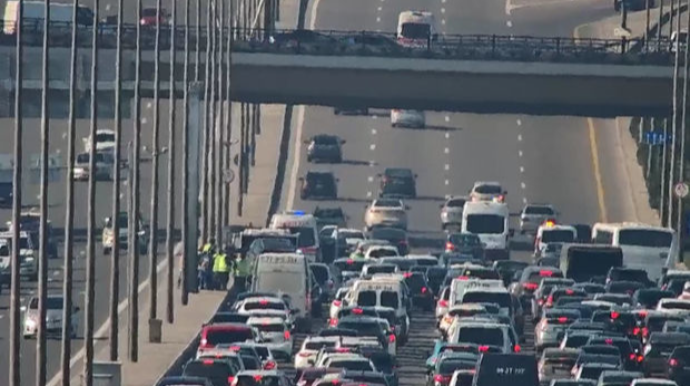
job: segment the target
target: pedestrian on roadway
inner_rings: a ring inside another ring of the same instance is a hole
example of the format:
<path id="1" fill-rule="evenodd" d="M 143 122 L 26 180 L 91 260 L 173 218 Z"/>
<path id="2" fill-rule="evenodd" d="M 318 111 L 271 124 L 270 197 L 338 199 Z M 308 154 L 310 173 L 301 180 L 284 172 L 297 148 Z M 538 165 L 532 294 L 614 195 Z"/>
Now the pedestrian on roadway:
<path id="1" fill-rule="evenodd" d="M 246 291 L 248 282 L 251 272 L 250 263 L 247 258 L 241 254 L 235 259 L 234 270 L 234 286 L 236 289 L 238 294 Z"/>
<path id="2" fill-rule="evenodd" d="M 219 251 L 213 255 L 213 270 L 215 286 L 216 290 L 227 290 L 227 285 L 228 283 L 230 270 L 226 259 L 226 255 L 223 251 Z"/>

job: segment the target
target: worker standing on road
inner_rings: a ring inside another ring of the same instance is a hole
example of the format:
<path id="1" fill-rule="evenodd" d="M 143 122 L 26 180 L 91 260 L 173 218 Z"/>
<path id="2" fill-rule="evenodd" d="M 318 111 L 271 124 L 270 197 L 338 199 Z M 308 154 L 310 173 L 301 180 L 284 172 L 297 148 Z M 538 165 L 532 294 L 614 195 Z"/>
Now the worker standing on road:
<path id="1" fill-rule="evenodd" d="M 243 255 L 239 255 L 235 261 L 234 274 L 234 285 L 237 289 L 237 293 L 241 293 L 246 291 L 247 287 L 247 282 L 250 275 L 250 262 Z"/>
<path id="2" fill-rule="evenodd" d="M 215 288 L 218 290 L 227 290 L 227 285 L 229 278 L 229 271 L 228 265 L 226 261 L 226 255 L 222 252 L 218 252 L 213 255 L 213 272 Z"/>
<path id="3" fill-rule="evenodd" d="M 361 248 L 357 248 L 350 254 L 349 258 L 355 260 L 360 260 L 365 258 L 365 256 Z"/>

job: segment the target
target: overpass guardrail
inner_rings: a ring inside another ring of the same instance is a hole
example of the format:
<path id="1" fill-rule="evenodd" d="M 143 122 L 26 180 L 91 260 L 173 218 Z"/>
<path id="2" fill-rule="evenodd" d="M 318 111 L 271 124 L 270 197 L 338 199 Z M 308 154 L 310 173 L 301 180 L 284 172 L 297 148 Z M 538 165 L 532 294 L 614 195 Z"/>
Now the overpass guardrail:
<path id="1" fill-rule="evenodd" d="M 502 60 L 507 61 L 642 65 L 673 65 L 674 59 L 671 41 L 667 39 L 650 41 L 646 48 L 644 38 L 622 39 L 594 39 L 588 38 L 491 35 L 442 35 L 413 46 L 399 44 L 394 33 L 362 31 L 306 30 L 279 30 L 269 31 L 258 29 L 232 29 L 233 39 L 233 51 L 240 52 L 317 55 L 322 56 L 359 56 L 401 58 L 416 58 L 458 60 Z M 49 44 L 53 47 L 70 47 L 72 39 L 72 23 L 52 22 L 50 27 Z M 42 22 L 25 22 L 22 27 L 22 40 L 24 46 L 42 46 Z M 99 24 L 98 46 L 104 49 L 115 49 L 117 45 L 117 24 Z M 124 24 L 122 28 L 122 42 L 125 49 L 137 49 L 137 24 Z M 207 29 L 189 26 L 189 50 L 195 50 L 198 41 L 199 48 L 205 50 Z M 141 38 L 139 44 L 142 50 L 154 50 L 156 41 L 155 27 L 141 26 Z M 81 48 L 91 47 L 93 27 L 85 25 L 77 27 L 77 45 Z M 7 22 L 0 22 L 0 46 L 16 46 L 16 38 Z M 161 26 L 160 50 L 170 50 L 171 25 Z M 185 26 L 176 26 L 175 31 L 177 50 L 185 50 Z M 227 37 L 228 29 L 222 34 Z"/>

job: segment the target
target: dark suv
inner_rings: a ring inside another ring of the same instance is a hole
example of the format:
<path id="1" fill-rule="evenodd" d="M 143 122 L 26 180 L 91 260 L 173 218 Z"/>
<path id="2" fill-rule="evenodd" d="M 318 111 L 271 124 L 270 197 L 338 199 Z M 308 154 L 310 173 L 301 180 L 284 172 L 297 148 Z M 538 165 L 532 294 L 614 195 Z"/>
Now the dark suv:
<path id="1" fill-rule="evenodd" d="M 300 197 L 303 200 L 312 198 L 323 199 L 337 199 L 337 180 L 332 172 L 308 172 L 305 177 L 300 179 L 302 183 Z"/>
<path id="2" fill-rule="evenodd" d="M 308 144 L 307 155 L 307 162 L 323 162 L 342 163 L 342 149 L 341 145 L 345 143 L 345 141 L 336 136 L 319 134 L 304 142 Z"/>
<path id="3" fill-rule="evenodd" d="M 380 191 L 380 196 L 383 197 L 406 198 L 416 198 L 417 194 L 416 189 L 416 181 L 417 175 L 413 173 L 410 169 L 404 168 L 387 168 L 381 176 Z"/>
<path id="4" fill-rule="evenodd" d="M 451 233 L 446 237 L 445 252 L 454 252 L 458 253 L 471 254 L 476 260 L 484 260 L 484 245 L 477 235 L 469 233 Z"/>
<path id="5" fill-rule="evenodd" d="M 676 382 L 680 386 L 685 386 L 690 385 L 690 346 L 678 346 L 673 351 L 669 358 L 668 365 L 668 378 Z"/>

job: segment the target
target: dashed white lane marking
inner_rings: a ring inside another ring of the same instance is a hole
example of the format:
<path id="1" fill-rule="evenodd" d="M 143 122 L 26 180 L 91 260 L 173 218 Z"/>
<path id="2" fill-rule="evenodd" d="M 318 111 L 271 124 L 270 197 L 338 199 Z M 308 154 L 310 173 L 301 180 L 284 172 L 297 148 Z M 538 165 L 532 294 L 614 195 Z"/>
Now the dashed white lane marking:
<path id="1" fill-rule="evenodd" d="M 526 189 L 526 185 L 523 181 L 521 184 L 521 188 L 524 189 Z"/>
<path id="2" fill-rule="evenodd" d="M 377 118 L 378 120 L 378 116 L 374 115 L 372 115 L 372 119 L 376 120 Z"/>
<path id="3" fill-rule="evenodd" d="M 35 290 L 31 290 L 28 292 L 30 295 L 34 295 L 35 294 Z"/>
<path id="4" fill-rule="evenodd" d="M 524 196 L 522 200 L 523 202 L 523 204 L 527 204 L 528 201 L 527 200 Z"/>
<path id="5" fill-rule="evenodd" d="M 523 156 L 523 152 L 520 150 L 518 154 L 519 154 L 519 157 L 522 157 Z"/>
<path id="6" fill-rule="evenodd" d="M 381 22 L 381 18 L 379 17 L 377 17 L 376 20 L 377 22 Z"/>
<path id="7" fill-rule="evenodd" d="M 523 166 L 520 166 L 520 172 L 523 173 L 524 173 L 525 169 Z"/>
<path id="8" fill-rule="evenodd" d="M 373 167 L 371 168 L 375 167 L 376 163 L 374 160 L 370 160 L 372 161 L 369 161 L 369 167 Z"/>
<path id="9" fill-rule="evenodd" d="M 0 319 L 3 319 L 4 317 L 4 315 L 0 315 Z"/>
<path id="10" fill-rule="evenodd" d="M 61 273 L 58 271 L 54 271 L 53 274 L 53 276 L 57 276 Z"/>
<path id="11" fill-rule="evenodd" d="M 522 141 L 522 139 L 523 139 L 521 134 L 518 134 L 518 138 L 517 136 L 518 141 Z"/>
<path id="12" fill-rule="evenodd" d="M 152 107 L 152 102 L 148 102 L 146 106 L 147 109 L 151 109 Z"/>
<path id="13" fill-rule="evenodd" d="M 371 183 L 374 181 L 374 177 L 373 176 L 369 176 L 368 178 L 368 182 Z"/>
<path id="14" fill-rule="evenodd" d="M 444 19 L 442 19 L 442 25 L 445 25 L 446 24 L 446 20 Z"/>
<path id="15" fill-rule="evenodd" d="M 445 13 L 446 12 L 445 8 L 441 8 L 441 13 Z"/>
<path id="16" fill-rule="evenodd" d="M 376 129 L 372 129 L 371 132 L 372 135 L 376 135 L 377 134 L 377 130 Z"/>
<path id="17" fill-rule="evenodd" d="M 507 27 L 511 28 L 513 26 L 512 21 L 508 20 L 506 23 Z"/>
<path id="18" fill-rule="evenodd" d="M 376 144 L 371 144 L 370 146 L 370 150 L 374 151 L 376 148 Z"/>
<path id="19" fill-rule="evenodd" d="M 449 122 L 450 120 L 450 118 L 447 114 L 444 119 L 445 119 L 445 122 Z M 448 134 L 447 132 L 446 134 Z"/>
<path id="20" fill-rule="evenodd" d="M 517 125 L 520 126 L 522 125 L 522 123 L 521 119 L 517 119 Z"/>
<path id="21" fill-rule="evenodd" d="M 382 11 L 382 6 L 379 6 L 377 9 L 379 12 Z"/>
<path id="22" fill-rule="evenodd" d="M 445 149 L 444 147 L 444 152 L 445 154 L 449 154 L 449 149 L 447 146 Z"/>
<path id="23" fill-rule="evenodd" d="M 141 123 L 143 124 L 147 124 L 148 121 L 147 118 L 146 119 L 145 117 L 141 119 Z"/>
<path id="24" fill-rule="evenodd" d="M 444 182 L 445 185 L 449 185 L 449 181 L 447 178 Z"/>
<path id="25" fill-rule="evenodd" d="M 445 134 L 445 138 L 448 139 L 450 138 L 450 133 L 446 132 Z"/>
<path id="26" fill-rule="evenodd" d="M 373 196 L 371 195 L 373 195 L 371 191 L 369 191 L 367 193 L 367 197 L 369 198 Z"/>
<path id="27" fill-rule="evenodd" d="M 448 171 L 450 169 L 450 165 L 449 164 L 445 164 L 444 166 L 444 170 Z"/>

